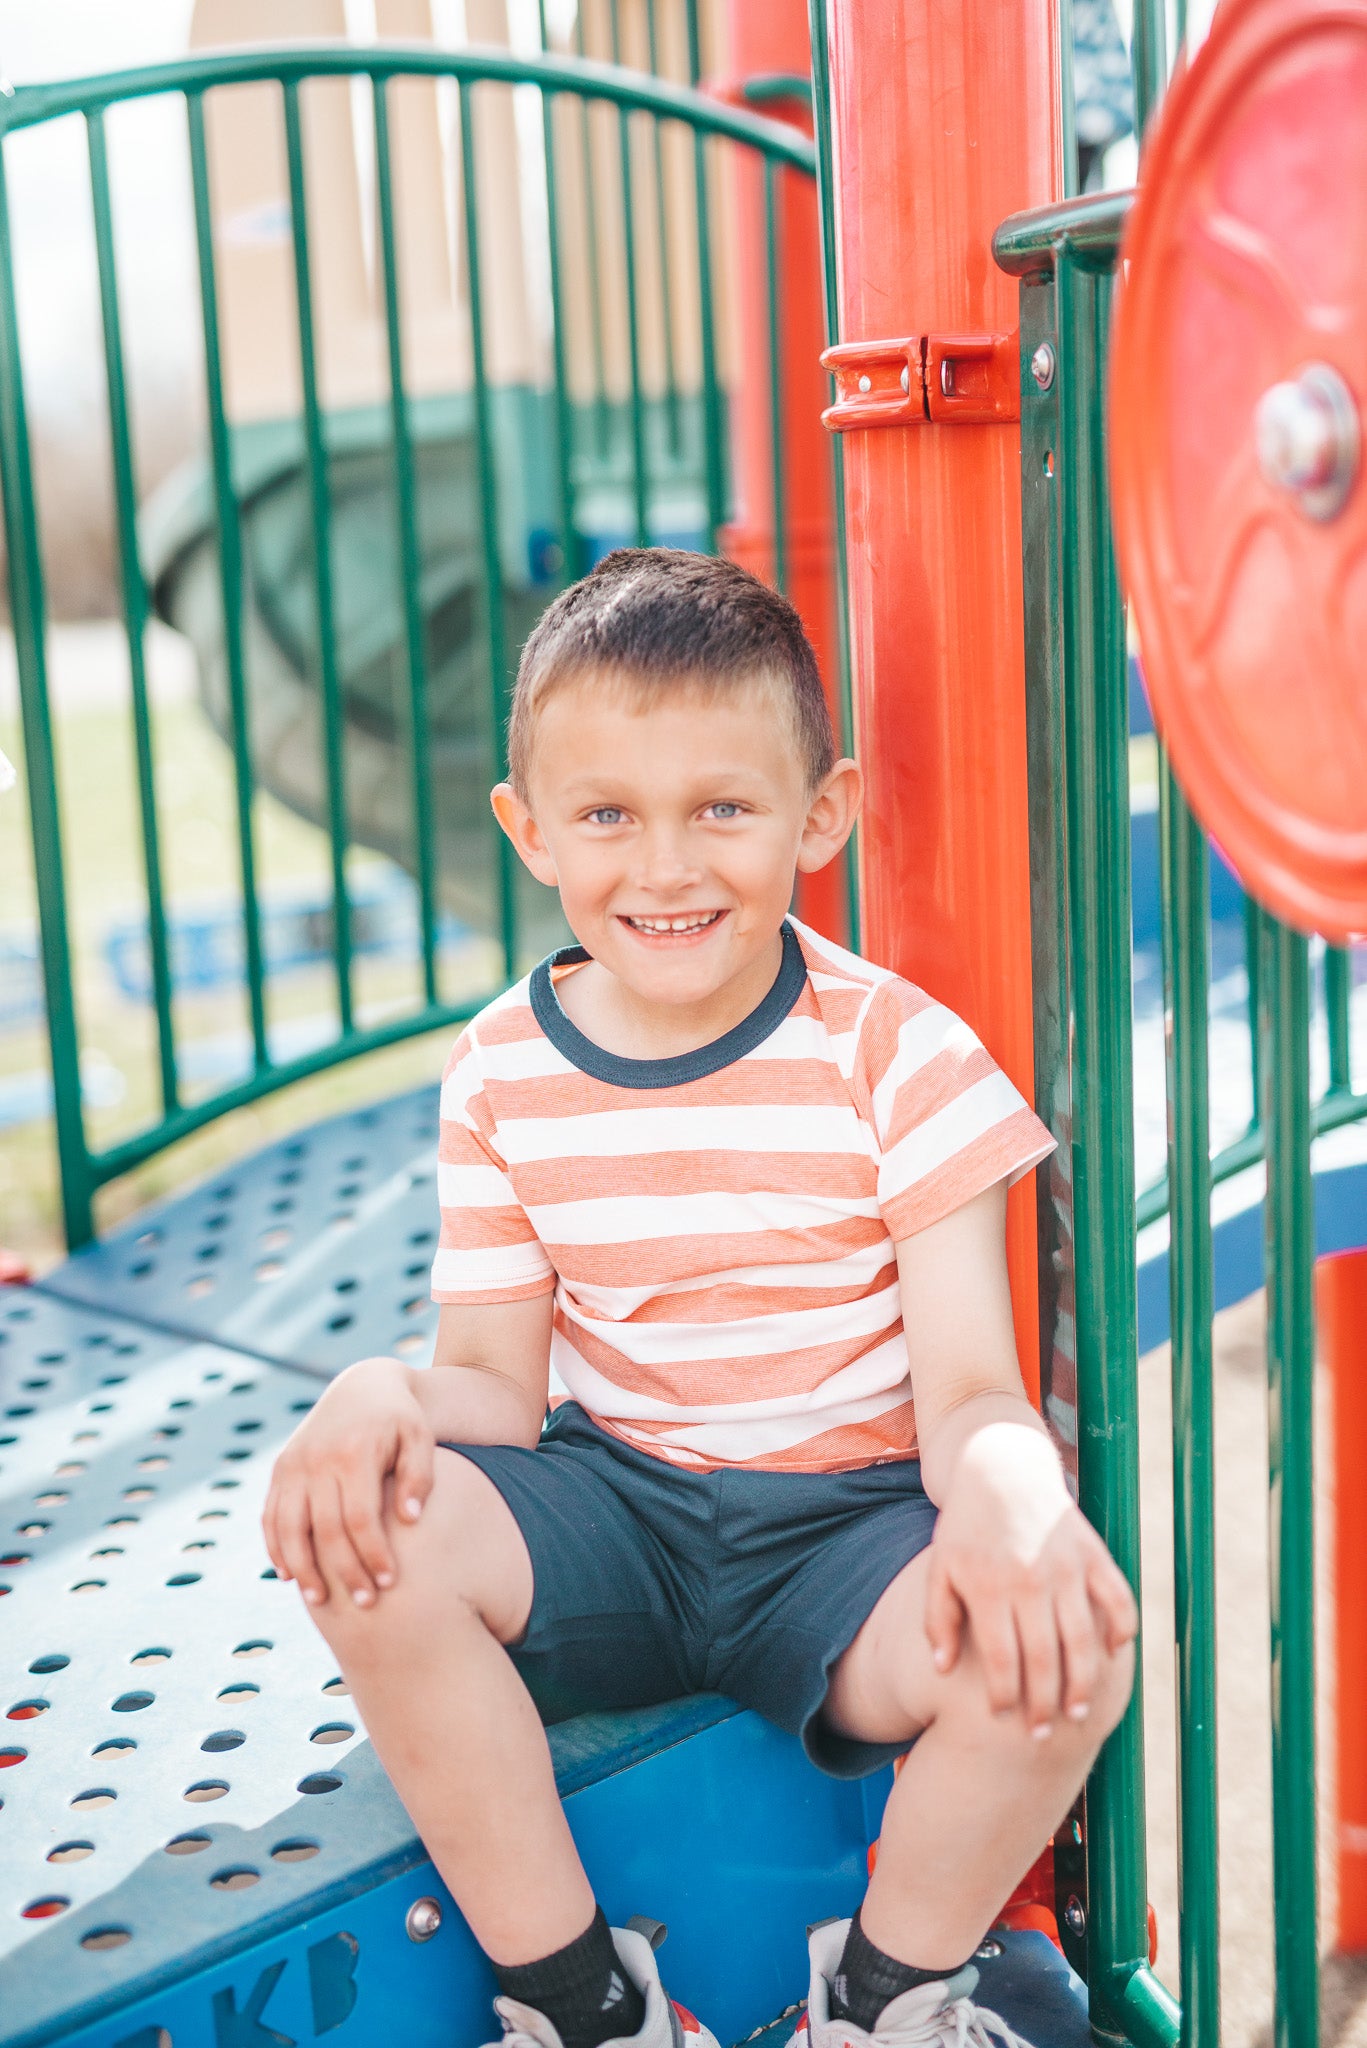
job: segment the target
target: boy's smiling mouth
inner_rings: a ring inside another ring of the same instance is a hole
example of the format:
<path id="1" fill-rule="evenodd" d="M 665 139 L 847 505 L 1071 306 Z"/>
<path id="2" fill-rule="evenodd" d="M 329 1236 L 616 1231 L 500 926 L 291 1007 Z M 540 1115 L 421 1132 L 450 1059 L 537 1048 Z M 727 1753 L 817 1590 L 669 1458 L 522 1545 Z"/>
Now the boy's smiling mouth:
<path id="1" fill-rule="evenodd" d="M 619 920 L 639 935 L 654 939 L 684 938 L 697 936 L 714 927 L 727 913 L 721 909 L 712 911 L 680 913 L 670 916 L 657 916 L 622 914 Z"/>

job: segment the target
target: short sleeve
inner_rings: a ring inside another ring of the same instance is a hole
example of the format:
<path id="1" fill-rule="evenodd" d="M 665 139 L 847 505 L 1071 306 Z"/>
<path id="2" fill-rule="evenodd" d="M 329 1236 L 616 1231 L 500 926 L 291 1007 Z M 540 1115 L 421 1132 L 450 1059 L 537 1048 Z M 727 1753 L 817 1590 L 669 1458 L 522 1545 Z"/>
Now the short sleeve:
<path id="1" fill-rule="evenodd" d="M 1053 1137 L 965 1022 L 913 985 L 893 977 L 876 988 L 865 1011 L 856 1058 L 879 1149 L 878 1200 L 884 1221 L 894 1241 L 916 1234 L 1003 1179 L 1013 1183 L 1054 1150 Z"/>
<path id="2" fill-rule="evenodd" d="M 440 1304 L 482 1305 L 518 1301 L 553 1291 L 556 1273 L 515 1192 L 505 1162 L 497 1152 L 495 1123 L 484 1094 L 476 1039 L 466 1031 L 453 1049 L 442 1083 L 438 1164 L 438 1193 L 441 1215 L 440 1238 L 432 1269 L 431 1297 Z"/>

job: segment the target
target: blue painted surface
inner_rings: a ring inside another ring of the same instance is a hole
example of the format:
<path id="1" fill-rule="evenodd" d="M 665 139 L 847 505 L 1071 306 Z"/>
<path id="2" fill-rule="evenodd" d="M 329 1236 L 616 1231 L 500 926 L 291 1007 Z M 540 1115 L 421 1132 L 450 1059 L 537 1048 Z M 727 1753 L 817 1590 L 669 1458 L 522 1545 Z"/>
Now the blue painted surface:
<path id="1" fill-rule="evenodd" d="M 1261 1201 L 1214 1226 L 1215 1309 L 1230 1307 L 1264 1285 L 1264 1210 Z M 1319 1255 L 1352 1249 L 1367 1242 L 1367 1164 L 1320 1172 L 1314 1179 L 1315 1243 Z M 1169 1339 L 1169 1260 L 1166 1248 L 1141 1263 L 1138 1270 L 1139 1348 L 1142 1353 Z"/>

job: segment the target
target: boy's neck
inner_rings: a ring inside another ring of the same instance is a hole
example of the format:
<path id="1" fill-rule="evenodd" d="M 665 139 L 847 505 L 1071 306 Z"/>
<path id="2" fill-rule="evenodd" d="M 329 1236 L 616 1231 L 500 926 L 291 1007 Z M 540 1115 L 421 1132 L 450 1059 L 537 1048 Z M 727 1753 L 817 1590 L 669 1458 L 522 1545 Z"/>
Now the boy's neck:
<path id="1" fill-rule="evenodd" d="M 573 1024 L 600 1049 L 619 1058 L 651 1060 L 680 1057 L 715 1042 L 746 1019 L 761 1004 L 778 977 L 784 956 L 781 931 L 757 959 L 703 1000 L 686 1004 L 663 1003 L 646 998 L 594 960 L 556 979 L 555 990 L 560 1005 Z"/>

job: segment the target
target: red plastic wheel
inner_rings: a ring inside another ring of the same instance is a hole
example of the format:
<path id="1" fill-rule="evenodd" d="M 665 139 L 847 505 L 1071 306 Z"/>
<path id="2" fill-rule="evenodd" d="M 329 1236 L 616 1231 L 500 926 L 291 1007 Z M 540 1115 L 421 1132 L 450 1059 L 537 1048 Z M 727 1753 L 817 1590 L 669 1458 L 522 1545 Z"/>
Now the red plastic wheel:
<path id="1" fill-rule="evenodd" d="M 1173 87 L 1149 146 L 1123 253 L 1127 269 L 1116 314 L 1110 405 L 1113 498 L 1122 573 L 1135 607 L 1154 718 L 1190 803 L 1254 895 L 1291 923 L 1341 941 L 1367 933 L 1367 489 L 1360 424 L 1367 396 L 1367 0 L 1224 0 L 1208 40 Z"/>

